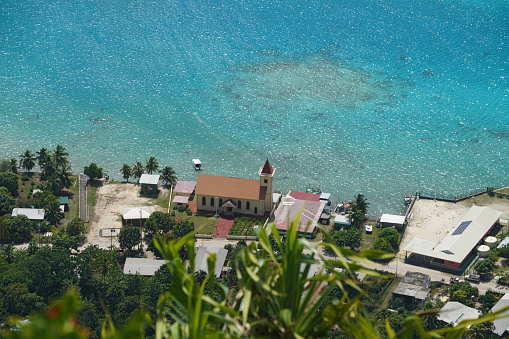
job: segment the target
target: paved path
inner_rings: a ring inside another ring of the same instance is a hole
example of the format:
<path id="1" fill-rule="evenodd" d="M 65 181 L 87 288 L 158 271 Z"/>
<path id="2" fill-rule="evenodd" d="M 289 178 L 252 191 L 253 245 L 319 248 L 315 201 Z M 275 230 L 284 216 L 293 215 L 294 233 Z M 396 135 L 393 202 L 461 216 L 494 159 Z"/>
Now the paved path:
<path id="1" fill-rule="evenodd" d="M 79 198 L 80 196 L 79 217 L 82 219 L 86 222 L 88 222 L 88 214 L 87 193 L 87 176 L 83 174 L 79 174 Z"/>
<path id="2" fill-rule="evenodd" d="M 216 229 L 213 235 L 213 238 L 227 238 L 227 237 L 234 222 L 234 217 L 232 216 L 220 216 L 220 218 L 218 221 Z"/>

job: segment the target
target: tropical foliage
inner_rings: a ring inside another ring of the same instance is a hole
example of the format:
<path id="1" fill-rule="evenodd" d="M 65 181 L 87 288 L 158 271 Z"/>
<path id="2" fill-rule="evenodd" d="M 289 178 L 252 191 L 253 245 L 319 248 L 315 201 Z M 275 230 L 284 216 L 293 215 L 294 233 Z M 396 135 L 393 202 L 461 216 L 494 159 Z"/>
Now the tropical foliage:
<path id="1" fill-rule="evenodd" d="M 145 169 L 147 170 L 148 174 L 152 174 L 153 172 L 157 172 L 159 168 L 159 164 L 156 158 L 152 156 L 146 161 L 146 164 Z"/>
<path id="2" fill-rule="evenodd" d="M 177 181 L 177 177 L 175 171 L 169 166 L 167 166 L 163 168 L 161 172 L 161 178 L 167 187 L 168 186 L 172 185 Z"/>
<path id="3" fill-rule="evenodd" d="M 84 167 L 84 171 L 83 173 L 88 176 L 91 180 L 103 178 L 103 168 L 99 168 L 96 163 L 92 163 L 88 166 L 86 166 Z"/>
<path id="4" fill-rule="evenodd" d="M 133 175 L 133 171 L 130 165 L 126 164 L 123 164 L 122 168 L 120 169 L 120 173 L 121 173 L 124 179 L 126 179 L 127 182 L 129 182 L 129 178 Z"/>

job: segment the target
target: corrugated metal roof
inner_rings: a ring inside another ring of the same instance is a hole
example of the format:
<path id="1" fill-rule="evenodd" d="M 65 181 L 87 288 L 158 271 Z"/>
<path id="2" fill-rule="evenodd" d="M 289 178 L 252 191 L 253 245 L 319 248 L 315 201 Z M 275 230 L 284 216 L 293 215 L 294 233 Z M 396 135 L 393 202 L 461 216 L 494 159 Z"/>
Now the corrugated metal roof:
<path id="1" fill-rule="evenodd" d="M 214 271 L 215 277 L 219 278 L 228 252 L 226 249 L 215 246 L 207 246 L 205 247 L 201 247 L 199 248 L 195 258 L 195 273 L 201 270 L 208 273 L 207 259 L 212 253 L 216 254 L 216 259 Z"/>
<path id="2" fill-rule="evenodd" d="M 176 195 L 173 200 L 174 204 L 175 203 L 187 204 L 189 200 L 189 197 L 185 196 L 182 196 Z"/>
<path id="3" fill-rule="evenodd" d="M 123 207 L 122 209 L 123 219 L 125 220 L 140 219 L 140 211 L 141 213 L 141 219 L 147 219 L 151 216 L 152 211 L 151 207 L 147 206 L 139 207 L 134 207 L 130 206 L 132 207 Z"/>
<path id="4" fill-rule="evenodd" d="M 63 196 L 61 197 L 57 197 L 57 199 L 60 205 L 70 204 L 69 203 L 69 198 L 67 196 Z"/>
<path id="5" fill-rule="evenodd" d="M 500 336 L 502 336 L 504 332 L 508 330 L 509 328 L 509 311 L 505 311 L 495 320 L 493 322 L 495 328 L 494 333 L 495 333 Z M 491 312 L 494 312 L 503 308 L 509 306 L 509 293 L 507 293 L 495 304 L 491 310 Z"/>
<path id="6" fill-rule="evenodd" d="M 157 185 L 159 181 L 160 175 L 144 174 L 143 173 L 139 180 L 139 181 L 140 184 L 144 184 Z"/>
<path id="7" fill-rule="evenodd" d="M 403 249 L 414 253 L 445 260 L 458 263 L 461 263 L 472 250 L 482 239 L 493 225 L 495 224 L 502 214 L 502 212 L 490 209 L 486 207 L 473 206 L 461 219 L 451 231 L 447 234 L 443 240 L 437 243 L 429 240 L 415 238 Z M 465 221 L 472 221 L 470 225 L 461 233 L 454 234 L 454 230 Z"/>
<path id="8" fill-rule="evenodd" d="M 405 216 L 395 215 L 387 214 L 383 214 L 380 220 L 380 223 L 386 223 L 403 225 L 405 222 Z"/>
<path id="9" fill-rule="evenodd" d="M 28 219 L 33 220 L 44 220 L 45 212 L 43 209 L 22 208 L 21 208 L 14 208 L 12 212 L 12 216 L 24 215 L 28 217 Z"/>
<path id="10" fill-rule="evenodd" d="M 177 181 L 175 188 L 175 193 L 182 193 L 191 194 L 194 190 L 195 188 L 197 183 L 193 181 Z"/>
<path id="11" fill-rule="evenodd" d="M 139 274 L 145 276 L 150 276 L 154 275 L 157 270 L 166 263 L 166 261 L 157 259 L 139 258 L 127 258 L 124 267 L 124 274 Z"/>
<path id="12" fill-rule="evenodd" d="M 200 174 L 199 173 L 195 193 L 199 195 L 216 196 L 220 197 L 241 199 L 256 200 L 265 200 L 267 186 L 260 186 L 260 181 L 255 179 L 249 179 L 229 177 Z"/>
<path id="13" fill-rule="evenodd" d="M 464 305 L 458 302 L 452 301 L 448 301 L 444 306 L 438 314 L 438 319 L 455 326 L 463 320 L 469 319 L 469 320 L 478 318 L 481 312 L 477 310 Z"/>
<path id="14" fill-rule="evenodd" d="M 300 200 L 292 196 L 288 195 L 276 210 L 274 222 L 279 230 L 283 230 L 286 231 L 290 221 L 296 220 L 300 212 L 301 213 L 297 227 L 298 232 L 312 233 L 316 226 L 324 209 L 325 203 L 317 201 Z"/>

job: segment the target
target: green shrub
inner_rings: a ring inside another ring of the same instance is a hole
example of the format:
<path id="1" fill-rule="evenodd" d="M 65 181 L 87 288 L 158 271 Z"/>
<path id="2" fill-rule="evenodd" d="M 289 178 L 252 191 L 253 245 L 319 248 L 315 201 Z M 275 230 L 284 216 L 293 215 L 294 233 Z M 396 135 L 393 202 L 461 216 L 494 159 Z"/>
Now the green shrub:
<path id="1" fill-rule="evenodd" d="M 185 211 L 188 216 L 191 216 L 192 214 L 192 210 L 188 208 L 185 210 Z"/>
<path id="2" fill-rule="evenodd" d="M 208 218 L 212 217 L 214 215 L 211 213 L 206 213 L 205 217 L 206 216 Z"/>
<path id="3" fill-rule="evenodd" d="M 179 207 L 178 209 L 179 213 L 180 211 L 181 213 L 186 211 L 186 208 L 184 207 Z"/>
<path id="4" fill-rule="evenodd" d="M 25 174 L 24 174 L 21 179 L 22 181 L 26 181 L 30 180 L 29 176 Z"/>

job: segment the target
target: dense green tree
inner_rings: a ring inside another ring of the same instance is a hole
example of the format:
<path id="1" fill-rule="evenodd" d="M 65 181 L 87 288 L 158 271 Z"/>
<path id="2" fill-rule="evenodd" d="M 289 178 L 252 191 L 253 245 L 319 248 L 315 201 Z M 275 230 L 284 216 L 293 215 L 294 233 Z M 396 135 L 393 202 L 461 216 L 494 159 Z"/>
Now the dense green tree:
<path id="1" fill-rule="evenodd" d="M 176 238 L 180 238 L 193 231 L 194 231 L 194 224 L 193 222 L 186 219 L 182 219 L 184 220 L 179 220 L 174 227 L 173 226 L 172 232 Z"/>
<path id="2" fill-rule="evenodd" d="M 328 233 L 336 242 L 338 246 L 343 247 L 350 247 L 353 251 L 361 246 L 362 238 L 362 231 L 355 228 L 351 228 L 346 230 L 340 231 L 335 231 L 333 230 Z"/>
<path id="3" fill-rule="evenodd" d="M 24 154 L 22 155 L 20 155 L 20 167 L 27 171 L 31 171 L 34 166 L 35 166 L 35 162 L 36 158 L 35 159 L 34 155 L 30 150 L 26 150 Z"/>
<path id="4" fill-rule="evenodd" d="M 55 149 L 51 152 L 51 156 L 57 170 L 69 165 L 69 162 L 67 158 L 69 154 L 63 146 L 59 145 L 57 145 Z"/>
<path id="5" fill-rule="evenodd" d="M 5 187 L 10 193 L 13 197 L 17 197 L 18 195 L 19 184 L 18 183 L 18 179 L 17 175 L 11 172 L 1 172 L 0 175 L 0 187 Z"/>
<path id="6" fill-rule="evenodd" d="M 140 230 L 138 227 L 130 226 L 124 226 L 120 231 L 118 238 L 121 250 L 129 250 L 129 251 L 133 250 L 133 247 L 140 243 L 141 239 L 141 235 Z"/>
<path id="7" fill-rule="evenodd" d="M 498 255 L 505 258 L 509 258 L 509 245 L 505 245 L 500 248 L 498 248 Z"/>
<path id="8" fill-rule="evenodd" d="M 77 250 L 79 246 L 80 240 L 79 236 L 72 236 L 65 234 L 57 234 L 57 235 L 53 237 L 53 239 L 52 243 L 54 247 L 63 249 L 71 253 L 71 250 Z"/>
<path id="9" fill-rule="evenodd" d="M 10 171 L 10 164 L 9 160 L 3 159 L 0 162 L 0 172 L 5 172 Z"/>
<path id="10" fill-rule="evenodd" d="M 173 217 L 171 217 L 169 213 L 165 213 L 160 211 L 155 211 L 157 212 L 152 213 L 148 219 L 143 226 L 144 231 L 148 233 L 155 233 L 157 229 L 160 232 L 165 233 L 169 232 L 173 227 L 175 225 L 175 221 Z"/>
<path id="11" fill-rule="evenodd" d="M 23 241 L 29 239 L 33 230 L 33 225 L 31 221 L 24 215 L 19 215 L 17 216 L 10 216 L 7 220 L 6 228 L 9 230 L 9 240 L 14 241 Z"/>
<path id="12" fill-rule="evenodd" d="M 469 282 L 464 281 L 462 282 L 457 282 L 453 284 L 449 287 L 449 293 L 450 297 L 454 300 L 462 303 L 470 307 L 475 307 L 475 303 L 473 299 L 474 298 L 478 297 L 479 293 L 478 289 L 472 286 Z"/>
<path id="13" fill-rule="evenodd" d="M 487 274 L 493 272 L 495 266 L 492 260 L 487 259 L 485 260 L 480 260 L 475 264 L 474 269 L 474 270 L 480 274 Z"/>
<path id="14" fill-rule="evenodd" d="M 9 285 L 5 287 L 4 292 L 4 296 L 2 304 L 2 308 L 10 315 L 27 316 L 33 312 L 41 309 L 45 306 L 44 299 L 36 294 L 30 292 L 26 283 L 15 283 Z"/>
<path id="15" fill-rule="evenodd" d="M 144 175 L 145 168 L 142 164 L 142 163 L 138 161 L 133 165 L 132 172 L 134 177 L 137 178 L 139 183 L 139 178 L 140 178 L 143 173 Z"/>
<path id="16" fill-rule="evenodd" d="M 85 234 L 86 230 L 85 224 L 83 220 L 79 217 L 74 217 L 68 224 L 66 230 L 67 235 L 72 236 L 80 236 L 84 234 Z"/>
<path id="17" fill-rule="evenodd" d="M 133 171 L 130 165 L 124 163 L 120 171 L 124 179 L 126 179 L 127 182 L 129 182 L 129 178 L 133 175 Z"/>
<path id="18" fill-rule="evenodd" d="M 85 166 L 84 169 L 84 174 L 88 176 L 91 180 L 103 178 L 103 168 L 99 168 L 95 163 L 91 163 L 89 166 Z"/>
<path id="19" fill-rule="evenodd" d="M 146 164 L 145 169 L 147 170 L 148 174 L 152 174 L 153 172 L 157 172 L 159 168 L 159 164 L 156 158 L 152 156 L 146 161 Z"/>
<path id="20" fill-rule="evenodd" d="M 18 172 L 18 167 L 17 160 L 13 158 L 10 161 L 10 169 L 9 169 L 12 173 L 17 174 Z"/>
<path id="21" fill-rule="evenodd" d="M 16 202 L 15 200 L 9 192 L 7 188 L 4 187 L 0 187 L 0 216 L 1 216 L 5 214 L 10 214 L 15 206 Z"/>
<path id="22" fill-rule="evenodd" d="M 387 239 L 378 237 L 373 244 L 373 249 L 390 253 L 394 253 L 394 250 L 391 244 Z"/>
<path id="23" fill-rule="evenodd" d="M 497 334 L 493 333 L 494 328 L 494 324 L 490 322 L 486 322 L 479 324 L 475 324 L 469 327 L 466 332 L 464 338 L 467 339 L 496 339 L 500 337 Z"/>
<path id="24" fill-rule="evenodd" d="M 163 168 L 161 172 L 161 178 L 165 184 L 167 186 L 171 186 L 177 181 L 177 177 L 175 171 L 169 166 L 167 166 Z"/>
<path id="25" fill-rule="evenodd" d="M 391 245 L 394 252 L 397 250 L 399 245 L 400 235 L 398 231 L 393 227 L 386 227 L 381 230 L 378 235 L 378 238 L 382 238 L 386 239 Z"/>

